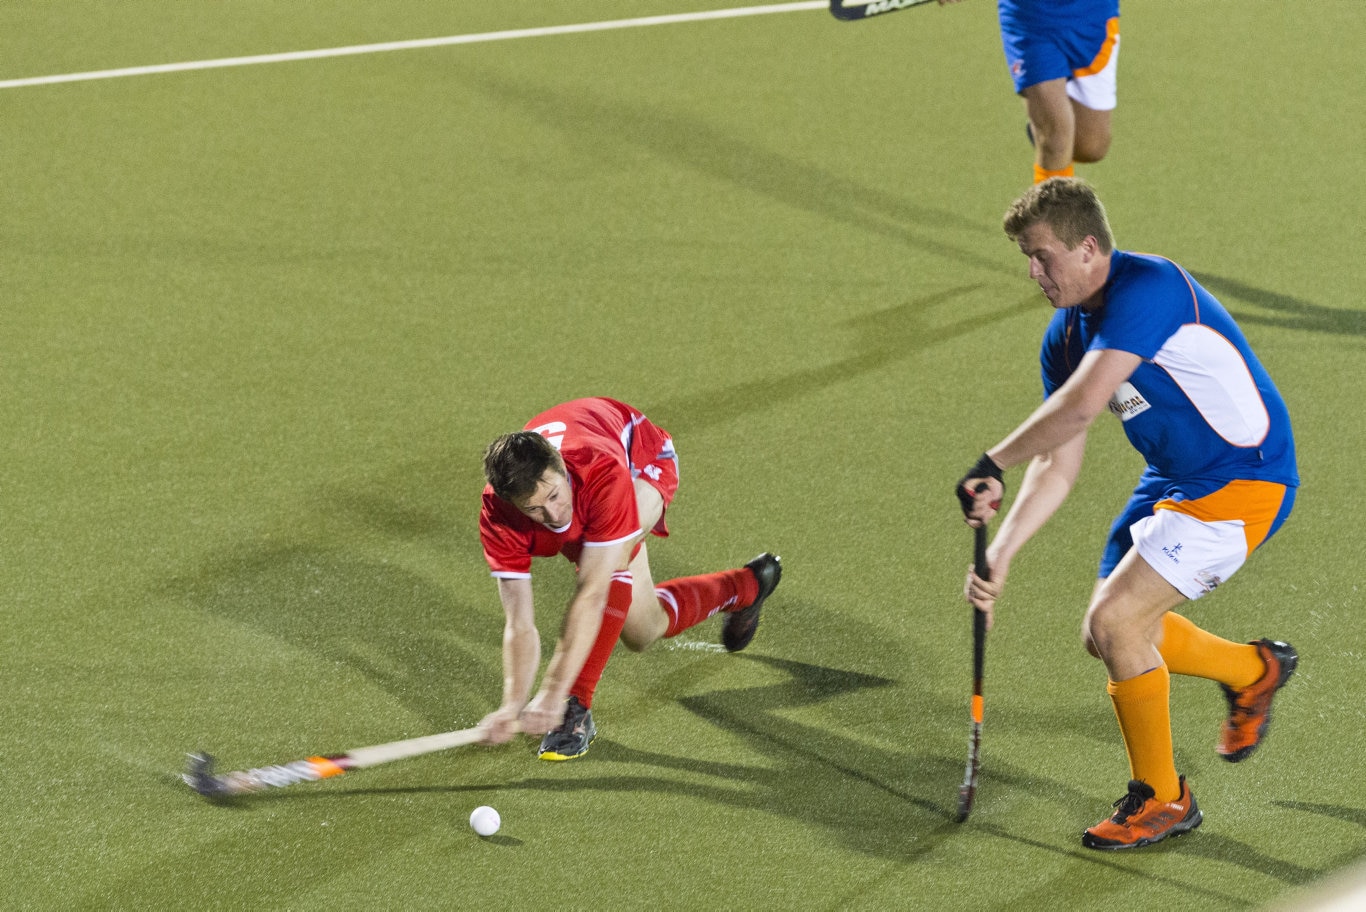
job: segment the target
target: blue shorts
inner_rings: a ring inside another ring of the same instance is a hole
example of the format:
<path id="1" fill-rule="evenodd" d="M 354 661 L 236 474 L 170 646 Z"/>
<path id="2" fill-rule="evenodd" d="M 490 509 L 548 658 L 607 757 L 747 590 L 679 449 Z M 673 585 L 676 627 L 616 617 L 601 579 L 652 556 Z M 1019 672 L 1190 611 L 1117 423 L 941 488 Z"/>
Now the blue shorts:
<path id="1" fill-rule="evenodd" d="M 1017 94 L 1032 85 L 1061 78 L 1069 81 L 1069 94 L 1087 106 L 1102 110 L 1115 108 L 1114 89 L 1119 40 L 1117 3 L 1104 2 L 1083 4 L 1085 15 L 1057 14 L 1051 22 L 1040 22 L 1039 13 L 1018 9 L 1014 3 L 1003 0 L 998 7 L 1004 54 Z M 1101 83 L 1091 91 L 1073 92 L 1073 83 L 1082 83 L 1077 89 L 1084 89 L 1087 83 Z"/>

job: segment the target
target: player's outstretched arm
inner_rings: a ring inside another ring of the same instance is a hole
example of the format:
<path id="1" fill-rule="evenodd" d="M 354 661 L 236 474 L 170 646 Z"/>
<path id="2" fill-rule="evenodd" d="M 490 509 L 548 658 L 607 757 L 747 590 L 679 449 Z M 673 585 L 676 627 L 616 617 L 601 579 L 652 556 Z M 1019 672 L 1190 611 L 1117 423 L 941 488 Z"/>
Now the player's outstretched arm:
<path id="1" fill-rule="evenodd" d="M 981 580 L 970 567 L 965 584 L 965 596 L 972 605 L 987 614 L 989 627 L 994 621 L 994 607 L 1002 592 L 1014 557 L 1027 541 L 1039 530 L 1064 502 L 1077 478 L 1084 453 L 1086 433 L 1082 432 L 1073 439 L 1030 462 L 1020 488 L 987 551 L 987 565 L 990 570 L 990 580 Z"/>
<path id="2" fill-rule="evenodd" d="M 1106 408 L 1118 387 L 1131 376 L 1142 360 L 1138 355 L 1114 349 L 1088 351 L 1071 377 L 1006 438 L 987 452 L 993 461 L 1004 470 L 1054 450 L 1083 433 Z"/>
<path id="3" fill-rule="evenodd" d="M 484 743 L 499 744 L 508 741 L 520 730 L 520 716 L 530 697 L 540 659 L 540 637 L 534 622 L 533 590 L 530 579 L 498 579 L 499 595 L 505 614 L 503 642 L 503 692 L 500 707 L 485 717 L 479 725 L 486 731 Z"/>
<path id="4" fill-rule="evenodd" d="M 568 694 L 589 656 L 601 627 L 614 571 L 625 568 L 629 562 L 629 544 L 585 547 L 579 559 L 575 590 L 569 602 L 560 636 L 543 678 L 540 690 L 522 713 L 523 731 L 546 732 L 558 726 L 562 720 Z"/>

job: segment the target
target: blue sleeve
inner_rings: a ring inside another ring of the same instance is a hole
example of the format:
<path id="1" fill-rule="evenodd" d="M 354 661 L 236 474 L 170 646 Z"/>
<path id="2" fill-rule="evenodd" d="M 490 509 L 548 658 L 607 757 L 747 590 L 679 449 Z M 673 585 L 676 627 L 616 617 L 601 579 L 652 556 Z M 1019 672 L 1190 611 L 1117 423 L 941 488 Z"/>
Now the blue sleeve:
<path id="1" fill-rule="evenodd" d="M 1084 351 L 1081 342 L 1076 308 L 1055 311 L 1043 337 L 1040 354 L 1041 374 L 1045 399 L 1065 383 L 1077 366 Z"/>
<path id="2" fill-rule="evenodd" d="M 1196 319 L 1194 292 L 1179 267 L 1165 259 L 1117 252 L 1114 257 L 1102 315 L 1093 338 L 1088 341 L 1087 350 L 1121 350 L 1150 361 L 1174 333 L 1183 325 Z"/>

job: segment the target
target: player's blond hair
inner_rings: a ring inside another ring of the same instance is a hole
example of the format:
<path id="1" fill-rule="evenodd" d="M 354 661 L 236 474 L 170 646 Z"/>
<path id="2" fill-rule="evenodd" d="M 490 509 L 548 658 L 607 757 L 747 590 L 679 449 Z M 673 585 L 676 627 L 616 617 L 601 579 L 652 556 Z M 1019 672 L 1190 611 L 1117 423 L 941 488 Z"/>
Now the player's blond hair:
<path id="1" fill-rule="evenodd" d="M 1092 187 L 1080 178 L 1051 178 L 1033 186 L 1013 203 L 1004 215 L 1003 226 L 1006 235 L 1014 242 L 1027 228 L 1041 222 L 1047 224 L 1057 238 L 1070 250 L 1075 249 L 1088 235 L 1096 238 L 1100 252 L 1107 254 L 1114 250 L 1114 238 L 1104 207 Z"/>
<path id="2" fill-rule="evenodd" d="M 550 468 L 565 475 L 564 463 L 557 449 L 541 434 L 530 431 L 521 431 L 503 435 L 496 439 L 487 447 L 484 457 L 485 477 L 497 496 L 510 502 L 523 499 L 535 493 L 544 473 Z"/>

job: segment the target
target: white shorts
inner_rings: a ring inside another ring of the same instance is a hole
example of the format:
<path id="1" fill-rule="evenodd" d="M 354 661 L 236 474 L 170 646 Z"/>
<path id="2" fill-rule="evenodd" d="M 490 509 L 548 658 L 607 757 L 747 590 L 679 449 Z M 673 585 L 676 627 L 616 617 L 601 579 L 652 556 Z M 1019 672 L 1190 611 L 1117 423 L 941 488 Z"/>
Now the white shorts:
<path id="1" fill-rule="evenodd" d="M 1069 97 L 1078 103 L 1090 109 L 1100 111 L 1110 111 L 1117 107 L 1117 63 L 1120 47 L 1120 37 L 1117 32 L 1112 35 L 1112 42 L 1108 48 L 1108 59 L 1104 50 L 1096 63 L 1104 63 L 1093 72 L 1088 70 L 1078 70 L 1066 81 L 1066 90 Z"/>
<path id="2" fill-rule="evenodd" d="M 1249 545 L 1244 521 L 1236 519 L 1205 521 L 1172 509 L 1156 509 L 1153 515 L 1140 519 L 1130 527 L 1135 549 L 1147 563 L 1189 599 L 1197 599 L 1230 578 L 1245 562 L 1249 552 Z"/>

